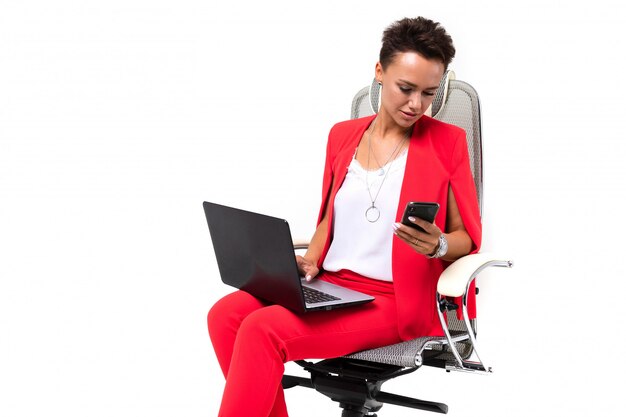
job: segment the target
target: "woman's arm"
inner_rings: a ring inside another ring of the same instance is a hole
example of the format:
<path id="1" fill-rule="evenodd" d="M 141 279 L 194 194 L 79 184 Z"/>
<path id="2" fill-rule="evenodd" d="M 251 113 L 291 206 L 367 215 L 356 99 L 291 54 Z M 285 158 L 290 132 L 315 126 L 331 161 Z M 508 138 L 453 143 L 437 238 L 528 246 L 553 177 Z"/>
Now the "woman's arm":
<path id="1" fill-rule="evenodd" d="M 464 226 L 457 203 L 451 188 L 450 186 L 448 196 L 448 205 L 447 218 L 446 220 L 448 233 L 444 235 L 448 243 L 448 252 L 441 258 L 447 261 L 453 261 L 470 253 L 472 249 L 472 241 Z M 438 248 L 435 248 L 432 253 Z"/>
<path id="2" fill-rule="evenodd" d="M 449 231 L 443 235 L 448 243 L 448 251 L 441 259 L 448 261 L 453 261 L 470 253 L 472 246 L 472 241 L 464 226 L 454 194 L 449 187 L 447 207 L 446 229 Z M 438 226 L 418 218 L 409 218 L 413 223 L 423 228 L 426 232 L 421 232 L 400 223 L 395 223 L 394 227 L 396 235 L 402 240 L 413 247 L 419 253 L 426 255 L 432 255 L 437 251 L 439 243 L 439 236 L 443 233 Z"/>
<path id="3" fill-rule="evenodd" d="M 309 245 L 307 252 L 304 256 L 297 255 L 296 258 L 297 263 L 300 273 L 309 281 L 316 277 L 319 272 L 317 264 L 322 254 L 324 246 L 326 242 L 328 234 L 328 229 L 329 209 L 327 205 L 323 218 L 318 225 Z"/>

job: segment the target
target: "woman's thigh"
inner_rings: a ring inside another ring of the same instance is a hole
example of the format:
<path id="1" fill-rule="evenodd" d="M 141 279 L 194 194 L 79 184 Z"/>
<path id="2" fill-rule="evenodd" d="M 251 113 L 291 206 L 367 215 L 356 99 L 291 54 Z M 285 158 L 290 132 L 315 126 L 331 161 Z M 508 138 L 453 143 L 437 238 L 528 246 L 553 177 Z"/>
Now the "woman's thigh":
<path id="1" fill-rule="evenodd" d="M 338 356 L 361 350 L 399 342 L 395 298 L 391 295 L 378 295 L 373 302 L 362 305 L 337 309 L 329 311 L 318 311 L 301 314 L 295 313 L 281 306 L 273 305 L 260 308 L 250 312 L 242 322 L 240 331 L 243 338 L 269 337 L 277 342 L 284 362 L 308 358 L 324 358 Z"/>
<path id="2" fill-rule="evenodd" d="M 239 326 L 242 320 L 246 318 L 252 312 L 269 305 L 264 302 L 244 291 L 239 290 L 225 296 L 216 302 L 211 308 L 208 314 L 207 321 L 210 332 L 213 329 L 222 331 L 225 329 L 236 330 Z"/>

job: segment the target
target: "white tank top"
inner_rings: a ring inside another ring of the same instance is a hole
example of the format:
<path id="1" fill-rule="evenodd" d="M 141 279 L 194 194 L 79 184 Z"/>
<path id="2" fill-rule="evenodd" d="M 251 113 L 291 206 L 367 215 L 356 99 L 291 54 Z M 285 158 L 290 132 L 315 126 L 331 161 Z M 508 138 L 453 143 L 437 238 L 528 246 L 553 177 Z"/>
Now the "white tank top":
<path id="1" fill-rule="evenodd" d="M 356 159 L 352 160 L 345 179 L 335 198 L 334 207 L 333 239 L 323 265 L 324 270 L 335 272 L 344 269 L 350 270 L 366 277 L 392 282 L 392 243 L 394 234 L 392 226 L 395 222 L 406 163 L 407 149 L 400 156 L 383 167 L 384 171 L 388 175 L 378 175 L 378 171 L 371 171 L 366 175 L 366 171 Z M 375 222 L 369 222 L 366 217 L 366 211 L 372 205 L 371 198 L 376 198 L 375 205 L 380 210 L 380 218 Z M 369 184 L 371 199 L 366 185 Z"/>

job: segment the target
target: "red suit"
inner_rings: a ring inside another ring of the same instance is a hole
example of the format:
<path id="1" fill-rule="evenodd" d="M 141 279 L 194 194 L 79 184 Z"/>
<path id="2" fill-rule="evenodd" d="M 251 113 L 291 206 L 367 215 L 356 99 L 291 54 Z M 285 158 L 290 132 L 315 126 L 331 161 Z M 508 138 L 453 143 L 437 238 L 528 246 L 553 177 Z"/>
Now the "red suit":
<path id="1" fill-rule="evenodd" d="M 443 334 L 435 310 L 435 295 L 437 280 L 446 265 L 440 260 L 426 258 L 395 237 L 392 252 L 393 283 L 370 279 L 348 271 L 334 273 L 322 272 L 319 278 L 374 295 L 377 300 L 361 306 L 298 315 L 280 306 L 270 306 L 241 291 L 228 295 L 214 305 L 208 316 L 209 331 L 218 360 L 227 380 L 220 410 L 220 417 L 242 416 L 275 417 L 287 415 L 282 389 L 280 384 L 285 362 L 299 359 L 341 356 L 356 351 L 394 343 L 419 336 Z M 415 125 L 410 141 L 403 183 L 396 217 L 398 222 L 408 201 L 433 201 L 441 204 L 435 223 L 443 230 L 446 220 L 448 189 L 452 187 L 464 225 L 473 242 L 473 251 L 480 247 L 481 225 L 474 184 L 470 170 L 465 135 L 462 129 L 422 116 Z M 332 206 L 360 140 L 375 116 L 338 123 L 329 134 L 323 184 L 323 198 L 319 221 L 327 205 Z M 319 264 L 321 266 L 332 239 L 331 227 Z M 470 308 L 470 315 L 475 314 L 475 308 Z M 331 208 L 329 224 L 333 221 Z"/>
<path id="2" fill-rule="evenodd" d="M 477 252 L 480 246 L 482 230 L 475 186 L 470 168 L 465 132 L 461 128 L 440 122 L 427 116 L 422 116 L 415 125 L 410 141 L 405 172 L 396 219 L 400 221 L 406 204 L 411 201 L 439 202 L 440 206 L 435 222 L 443 231 L 446 223 L 448 190 L 451 185 L 465 227 L 473 243 L 472 252 Z M 398 308 L 399 332 L 404 341 L 420 336 L 443 335 L 435 309 L 435 296 L 437 281 L 446 264 L 442 261 L 426 258 L 398 239 L 394 239 L 392 254 L 392 272 Z M 335 196 L 347 173 L 347 168 L 365 131 L 375 116 L 338 123 L 332 128 L 329 137 L 323 183 L 323 199 L 319 220 L 321 220 L 326 204 L 333 204 Z M 320 267 L 333 239 L 329 234 L 319 265 Z M 475 304 L 472 296 L 468 307 L 470 316 L 475 318 Z M 329 210 L 329 224 L 332 224 L 333 211 Z"/>

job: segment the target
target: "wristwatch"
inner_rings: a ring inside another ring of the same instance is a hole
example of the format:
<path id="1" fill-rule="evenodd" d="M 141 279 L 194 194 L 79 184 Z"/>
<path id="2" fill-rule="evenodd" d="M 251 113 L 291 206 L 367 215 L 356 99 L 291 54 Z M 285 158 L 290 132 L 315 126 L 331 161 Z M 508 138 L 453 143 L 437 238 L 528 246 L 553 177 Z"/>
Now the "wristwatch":
<path id="1" fill-rule="evenodd" d="M 429 255 L 429 258 L 440 258 L 446 255 L 446 254 L 448 250 L 448 243 L 443 233 L 439 236 L 439 243 L 436 250 L 435 251 L 432 255 Z"/>

